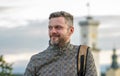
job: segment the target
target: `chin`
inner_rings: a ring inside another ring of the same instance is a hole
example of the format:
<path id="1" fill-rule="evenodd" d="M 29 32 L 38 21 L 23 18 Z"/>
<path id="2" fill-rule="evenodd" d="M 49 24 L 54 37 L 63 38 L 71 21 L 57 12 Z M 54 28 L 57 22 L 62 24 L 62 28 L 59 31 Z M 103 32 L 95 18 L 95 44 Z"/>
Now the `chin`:
<path id="1" fill-rule="evenodd" d="M 56 45 L 60 44 L 57 42 L 52 42 L 52 44 Z"/>
<path id="2" fill-rule="evenodd" d="M 60 44 L 59 43 L 59 41 L 51 41 L 51 44 L 56 45 Z"/>

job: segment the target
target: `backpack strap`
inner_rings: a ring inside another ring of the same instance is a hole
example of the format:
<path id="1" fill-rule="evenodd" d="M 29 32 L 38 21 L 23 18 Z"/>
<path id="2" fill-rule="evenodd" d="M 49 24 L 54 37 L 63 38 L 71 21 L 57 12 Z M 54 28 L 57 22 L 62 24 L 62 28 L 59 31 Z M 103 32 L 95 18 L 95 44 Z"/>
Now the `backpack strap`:
<path id="1" fill-rule="evenodd" d="M 78 76 L 85 76 L 86 65 L 87 55 L 89 47 L 85 45 L 80 45 L 79 50 L 78 48 L 77 61 L 77 72 Z"/>

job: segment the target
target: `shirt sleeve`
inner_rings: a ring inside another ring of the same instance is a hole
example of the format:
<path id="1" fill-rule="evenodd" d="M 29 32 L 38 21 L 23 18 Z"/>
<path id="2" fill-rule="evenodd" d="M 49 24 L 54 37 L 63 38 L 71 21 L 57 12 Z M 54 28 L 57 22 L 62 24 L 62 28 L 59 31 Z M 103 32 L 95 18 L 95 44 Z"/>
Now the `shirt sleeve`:
<path id="1" fill-rule="evenodd" d="M 85 76 L 97 76 L 97 72 L 94 60 L 93 56 L 90 49 L 89 48 L 87 56 L 87 60 L 86 63 L 87 61 L 86 66 L 86 71 Z"/>
<path id="2" fill-rule="evenodd" d="M 34 59 L 32 56 L 27 66 L 25 71 L 24 76 L 36 76 L 35 73 L 35 66 L 34 62 L 35 64 Z"/>

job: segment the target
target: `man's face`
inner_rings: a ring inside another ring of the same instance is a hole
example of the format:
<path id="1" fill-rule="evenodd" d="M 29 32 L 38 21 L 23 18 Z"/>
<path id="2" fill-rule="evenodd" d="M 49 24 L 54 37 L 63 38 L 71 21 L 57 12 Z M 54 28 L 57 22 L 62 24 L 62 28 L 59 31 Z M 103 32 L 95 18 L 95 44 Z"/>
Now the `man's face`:
<path id="1" fill-rule="evenodd" d="M 69 41 L 69 39 L 73 31 L 74 30 L 72 26 L 70 27 L 68 26 L 64 18 L 65 17 L 57 17 L 55 18 L 51 18 L 49 21 L 49 27 L 48 25 L 49 30 L 49 34 L 50 40 L 53 45 L 61 45 Z M 72 29 L 72 30 L 71 31 L 71 29 Z"/>

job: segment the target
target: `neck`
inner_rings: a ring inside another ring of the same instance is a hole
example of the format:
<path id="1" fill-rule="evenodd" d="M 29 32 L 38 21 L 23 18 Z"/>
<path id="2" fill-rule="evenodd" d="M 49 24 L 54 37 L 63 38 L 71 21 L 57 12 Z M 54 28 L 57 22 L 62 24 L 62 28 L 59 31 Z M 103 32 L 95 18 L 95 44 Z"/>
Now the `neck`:
<path id="1" fill-rule="evenodd" d="M 50 40 L 49 43 L 50 45 L 61 48 L 65 46 L 70 43 L 70 40 L 67 40 L 69 41 L 58 43 L 60 44 L 53 44 Z"/>

